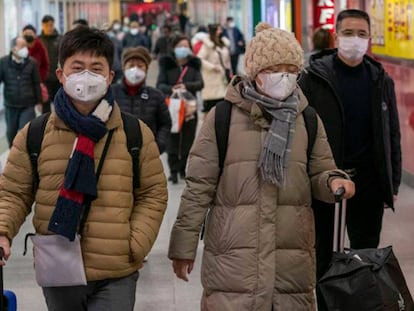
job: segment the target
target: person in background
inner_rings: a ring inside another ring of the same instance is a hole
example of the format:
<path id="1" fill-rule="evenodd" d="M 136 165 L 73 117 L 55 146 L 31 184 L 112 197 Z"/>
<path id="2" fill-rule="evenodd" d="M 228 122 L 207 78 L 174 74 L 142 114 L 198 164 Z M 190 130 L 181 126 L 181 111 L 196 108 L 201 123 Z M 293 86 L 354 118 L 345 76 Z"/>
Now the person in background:
<path id="1" fill-rule="evenodd" d="M 305 66 L 309 66 L 309 61 L 311 56 L 318 53 L 323 50 L 331 48 L 333 48 L 333 38 L 331 32 L 328 30 L 323 28 L 320 28 L 316 29 L 312 36 L 313 50 L 305 54 Z"/>
<path id="2" fill-rule="evenodd" d="M 227 17 L 225 26 L 223 30 L 223 35 L 229 39 L 230 43 L 230 51 L 231 65 L 232 71 L 235 75 L 237 72 L 239 56 L 244 53 L 245 49 L 245 42 L 244 37 L 242 33 L 235 23 L 233 17 Z"/>
<path id="3" fill-rule="evenodd" d="M 371 34 L 369 15 L 363 11 L 351 9 L 340 12 L 337 18 L 335 38 L 337 49 L 325 50 L 311 57 L 309 66 L 303 74 L 299 83 L 311 106 L 315 108 L 323 121 L 336 164 L 349 173 L 357 188 L 357 193 L 347 204 L 347 229 L 351 248 L 356 249 L 379 247 L 384 209 L 384 204 L 393 209 L 401 181 L 401 152 L 399 120 L 393 81 L 381 64 L 366 55 Z M 334 218 L 334 210 L 331 205 L 316 201 L 312 204 L 315 214 L 317 242 L 316 246 L 318 279 L 328 270 L 332 254 Z M 322 306 L 318 307 L 322 310 L 326 309 Z"/>
<path id="4" fill-rule="evenodd" d="M 36 30 L 33 25 L 27 24 L 29 25 L 24 26 L 22 30 L 22 34 L 24 38 L 27 42 L 27 46 L 29 50 L 29 56 L 33 57 L 36 61 L 38 65 L 41 82 L 45 82 L 49 74 L 49 67 L 50 67 L 48 54 L 46 48 L 40 39 L 36 34 Z"/>
<path id="5" fill-rule="evenodd" d="M 159 63 L 159 73 L 157 81 L 157 88 L 169 97 L 174 90 L 186 90 L 196 97 L 196 92 L 202 89 L 204 85 L 201 73 L 201 63 L 200 59 L 192 55 L 190 42 L 188 38 L 180 35 L 175 37 L 171 43 L 173 53 L 160 58 Z M 186 175 L 187 158 L 195 137 L 197 126 L 197 110 L 194 113 L 186 118 L 179 133 L 171 133 L 168 146 L 167 145 L 168 161 L 170 172 L 170 176 L 169 180 L 174 184 L 178 183 L 178 173 L 183 180 Z"/>
<path id="6" fill-rule="evenodd" d="M 119 39 L 119 35 L 121 32 L 121 25 L 119 21 L 118 20 L 114 20 L 107 32 L 107 34 L 114 46 L 114 57 L 112 69 L 113 70 L 115 74 L 114 78 L 112 82 L 114 84 L 118 82 L 122 79 L 123 74 L 122 70 L 121 57 L 123 49 L 122 45 L 122 41 Z"/>
<path id="7" fill-rule="evenodd" d="M 52 15 L 45 15 L 42 19 L 42 30 L 41 34 L 39 38 L 42 42 L 46 48 L 49 60 L 49 71 L 46 79 L 45 84 L 47 88 L 49 96 L 49 100 L 43 103 L 42 112 L 45 113 L 50 111 L 50 106 L 57 92 L 60 87 L 60 84 L 55 72 L 58 66 L 58 54 L 61 37 L 54 26 L 55 20 Z"/>
<path id="8" fill-rule="evenodd" d="M 212 109 L 204 121 L 190 154 L 188 175 L 176 221 L 172 229 L 168 257 L 172 260 L 174 273 L 179 278 L 188 282 L 188 274 L 193 270 L 201 226 L 205 223 L 204 249 L 201 271 L 201 279 L 204 290 L 200 308 L 205 311 L 228 310 L 248 311 L 253 310 L 267 311 L 304 310 L 315 310 L 314 224 L 311 203 L 311 194 L 322 200 L 330 202 L 334 200 L 333 192 L 344 186 L 346 199 L 351 197 L 355 191 L 354 186 L 343 171 L 337 170 L 326 137 L 322 122 L 317 118 L 317 132 L 311 155 L 307 158 L 308 141 L 304 118 L 302 113 L 308 104 L 306 98 L 297 86 L 297 77 L 303 67 L 304 60 L 303 51 L 299 43 L 291 33 L 284 30 L 272 28 L 271 24 L 261 23 L 256 26 L 255 36 L 246 47 L 245 64 L 246 77 L 236 76 L 228 86 L 225 97 L 232 105 L 227 150 L 223 169 L 220 175 L 218 149 L 215 130 L 216 108 Z"/>
<path id="9" fill-rule="evenodd" d="M 162 30 L 162 36 L 158 38 L 155 44 L 155 47 L 153 51 L 154 55 L 158 58 L 170 53 L 171 49 L 171 43 L 170 45 L 172 30 L 171 26 L 167 25 L 164 25 L 161 30 Z"/>
<path id="10" fill-rule="evenodd" d="M 167 190 L 165 177 L 157 146 L 151 131 L 143 122 L 136 120 L 142 134 L 142 146 L 139 153 L 139 187 L 133 187 L 133 162 L 128 147 L 120 109 L 114 100 L 110 85 L 114 74 L 111 70 L 113 58 L 113 45 L 104 32 L 84 26 L 79 26 L 63 35 L 59 52 L 59 62 L 61 66 L 56 73 L 62 85 L 55 98 L 54 109 L 46 123 L 38 164 L 39 183 L 35 191 L 33 185 L 35 181 L 26 144 L 29 124 L 19 133 L 13 143 L 4 172 L 0 180 L 0 244 L 4 250 L 4 260 L 0 261 L 3 266 L 10 256 L 10 245 L 34 205 L 33 223 L 37 235 L 57 235 L 68 240 L 76 234 L 82 208 L 87 201 L 91 201 L 91 207 L 81 235 L 81 249 L 87 285 L 43 287 L 42 291 L 49 311 L 84 311 L 88 310 L 129 311 L 134 310 L 137 283 L 143 260 L 150 250 L 158 234 L 167 204 Z M 95 165 L 102 156 L 104 145 L 108 142 L 107 154 L 98 181 L 95 174 Z"/>
<path id="11" fill-rule="evenodd" d="M 122 44 L 123 48 L 142 46 L 148 49 L 149 47 L 149 41 L 146 36 L 139 32 L 139 25 L 138 21 L 133 20 L 132 22 L 131 20 L 129 27 L 129 31 L 124 37 L 122 41 Z"/>
<path id="12" fill-rule="evenodd" d="M 228 82 L 229 82 L 226 76 L 226 70 L 231 70 L 231 65 L 229 49 L 230 43 L 228 39 L 222 36 L 222 27 L 217 24 L 210 24 L 208 27 L 209 35 L 202 40 L 203 43 L 197 55 L 202 61 L 202 74 L 205 86 L 202 92 L 203 106 L 204 104 L 203 112 L 207 113 L 210 109 L 216 105 L 216 103 L 223 100 Z"/>
<path id="13" fill-rule="evenodd" d="M 42 102 L 40 86 L 40 77 L 38 67 L 34 58 L 29 57 L 29 53 L 26 40 L 21 37 L 17 37 L 14 41 L 14 45 L 11 50 L 10 54 L 5 56 L 0 59 L 0 83 L 4 83 L 4 88 L 3 92 L 4 100 L 6 128 L 6 134 L 10 148 L 18 131 L 24 127 L 26 123 L 32 120 L 35 116 L 35 111 L 34 109 L 36 105 L 41 106 Z"/>
<path id="14" fill-rule="evenodd" d="M 122 59 L 123 77 L 120 82 L 112 87 L 115 99 L 120 107 L 121 111 L 127 112 L 135 116 L 149 126 L 153 133 L 159 149 L 160 155 L 164 152 L 167 146 L 170 137 L 171 119 L 168 108 L 165 102 L 165 96 L 161 91 L 152 87 L 146 85 L 146 80 L 149 67 L 151 61 L 151 57 L 147 49 L 143 47 L 138 47 L 134 48 L 127 48 L 123 53 Z"/>

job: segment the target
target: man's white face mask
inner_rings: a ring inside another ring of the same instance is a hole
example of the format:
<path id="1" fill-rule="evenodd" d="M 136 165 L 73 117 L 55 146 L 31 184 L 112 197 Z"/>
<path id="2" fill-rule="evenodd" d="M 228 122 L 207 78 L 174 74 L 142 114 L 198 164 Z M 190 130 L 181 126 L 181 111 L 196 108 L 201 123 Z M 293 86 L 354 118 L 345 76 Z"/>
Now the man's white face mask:
<path id="1" fill-rule="evenodd" d="M 338 39 L 339 40 L 338 47 L 339 54 L 341 55 L 346 59 L 350 61 L 356 61 L 362 59 L 367 52 L 369 39 L 361 38 L 357 36 L 349 37 L 339 36 Z"/>

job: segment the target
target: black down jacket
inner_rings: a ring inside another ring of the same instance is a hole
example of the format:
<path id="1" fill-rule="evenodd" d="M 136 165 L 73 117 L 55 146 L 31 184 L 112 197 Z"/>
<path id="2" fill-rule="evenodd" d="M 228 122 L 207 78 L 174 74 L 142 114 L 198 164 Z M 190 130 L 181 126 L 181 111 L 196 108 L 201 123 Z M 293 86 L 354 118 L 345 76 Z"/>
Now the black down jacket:
<path id="1" fill-rule="evenodd" d="M 40 77 L 36 61 L 30 57 L 26 58 L 23 63 L 17 63 L 12 60 L 11 54 L 0 58 L 0 83 L 4 82 L 4 92 L 5 106 L 15 108 L 23 108 L 32 106 L 42 102 L 40 86 Z"/>
<path id="2" fill-rule="evenodd" d="M 165 102 L 165 98 L 162 92 L 150 86 L 142 86 L 134 97 L 128 94 L 127 87 L 122 79 L 120 82 L 112 86 L 114 97 L 120 107 L 121 111 L 129 113 L 135 116 L 147 124 L 154 134 L 160 153 L 164 152 L 166 148 L 170 133 L 171 125 L 171 119 L 168 108 Z"/>
<path id="3" fill-rule="evenodd" d="M 385 71 L 382 65 L 368 56 L 364 56 L 364 62 L 368 66 L 374 87 L 371 94 L 372 102 L 372 131 L 374 139 L 374 161 L 382 190 L 379 194 L 383 195 L 383 200 L 389 207 L 393 207 L 393 195 L 397 195 L 401 180 L 401 153 L 399 120 L 393 81 Z M 336 49 L 323 51 L 311 57 L 309 66 L 302 75 L 299 84 L 308 100 L 310 105 L 314 107 L 323 121 L 331 148 L 338 168 L 343 168 L 344 154 L 344 119 L 343 106 L 334 84 L 336 80 L 333 68 L 334 64 L 334 58 L 337 53 Z"/>

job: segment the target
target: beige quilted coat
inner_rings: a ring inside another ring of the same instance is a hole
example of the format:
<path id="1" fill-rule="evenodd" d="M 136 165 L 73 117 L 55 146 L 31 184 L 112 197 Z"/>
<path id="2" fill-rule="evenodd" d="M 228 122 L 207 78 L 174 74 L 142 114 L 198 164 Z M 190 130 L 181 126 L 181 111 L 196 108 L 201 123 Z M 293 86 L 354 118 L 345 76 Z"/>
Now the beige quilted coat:
<path id="1" fill-rule="evenodd" d="M 157 146 L 151 131 L 144 123 L 140 122 L 143 138 L 143 143 L 140 155 L 140 188 L 133 191 L 133 179 L 132 161 L 126 145 L 126 138 L 119 108 L 116 104 L 107 124 L 108 129 L 115 129 L 98 184 L 98 198 L 93 202 L 81 241 L 85 269 L 88 281 L 122 277 L 131 274 L 142 266 L 143 259 L 149 252 L 157 236 L 167 204 L 167 193 L 166 182 Z M 46 126 L 38 168 L 40 179 L 39 187 L 35 197 L 33 224 L 36 232 L 42 234 L 48 234 L 47 227 L 56 202 L 76 135 L 52 112 Z M 8 236 L 10 240 L 17 234 L 26 217 L 30 213 L 33 200 L 32 189 L 32 169 L 26 147 L 27 125 L 17 136 L 12 147 L 4 173 L 0 181 L 0 233 Z M 95 145 L 95 165 L 97 166 L 106 140 L 106 136 Z"/>
<path id="2" fill-rule="evenodd" d="M 316 199 L 332 202 L 334 198 L 328 187 L 331 177 L 347 175 L 336 169 L 322 124 L 319 119 L 317 135 L 309 165 L 310 175 L 307 174 L 307 134 L 302 113 L 298 114 L 288 169 L 286 188 L 281 189 L 262 180 L 257 164 L 261 148 L 269 126 L 260 109 L 256 104 L 241 97 L 237 86 L 230 85 L 225 98 L 233 103 L 228 149 L 223 171 L 216 190 L 217 178 L 219 172 L 214 123 L 215 109 L 208 114 L 190 154 L 187 184 L 183 194 L 177 219 L 172 231 L 168 258 L 195 259 L 201 225 L 210 206 L 205 237 L 201 279 L 204 290 L 200 309 L 207 311 L 271 311 L 273 306 L 274 310 L 283 311 L 315 310 L 314 292 L 315 284 L 314 221 L 311 206 L 311 189 Z M 300 113 L 307 105 L 307 101 L 300 91 Z"/>

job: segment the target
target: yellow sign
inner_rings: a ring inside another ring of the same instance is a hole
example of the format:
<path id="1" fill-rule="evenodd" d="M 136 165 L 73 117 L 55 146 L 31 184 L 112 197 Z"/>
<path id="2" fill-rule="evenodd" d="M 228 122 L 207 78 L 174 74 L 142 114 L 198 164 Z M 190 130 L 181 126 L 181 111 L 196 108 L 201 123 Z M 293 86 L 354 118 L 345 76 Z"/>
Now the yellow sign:
<path id="1" fill-rule="evenodd" d="M 373 0 L 371 6 L 372 25 L 371 29 L 372 37 L 372 52 L 376 54 L 398 58 L 410 59 L 414 59 L 414 0 Z"/>

